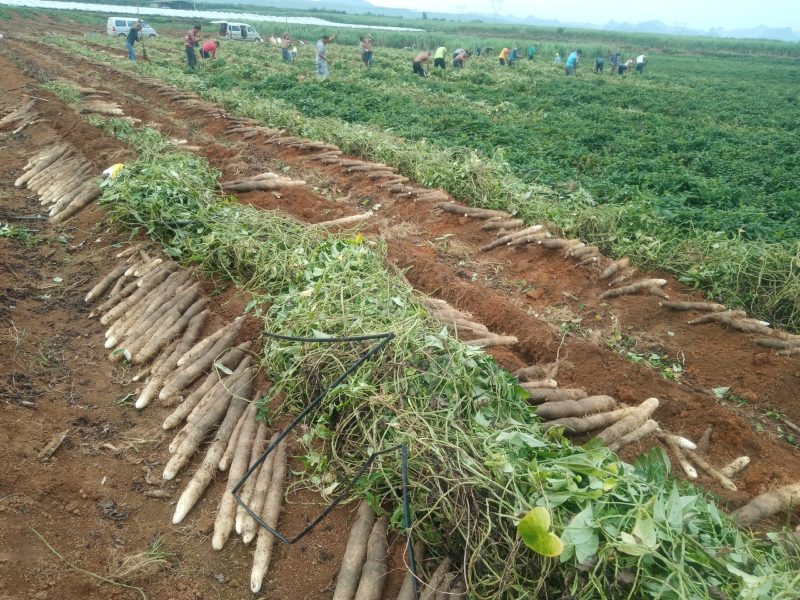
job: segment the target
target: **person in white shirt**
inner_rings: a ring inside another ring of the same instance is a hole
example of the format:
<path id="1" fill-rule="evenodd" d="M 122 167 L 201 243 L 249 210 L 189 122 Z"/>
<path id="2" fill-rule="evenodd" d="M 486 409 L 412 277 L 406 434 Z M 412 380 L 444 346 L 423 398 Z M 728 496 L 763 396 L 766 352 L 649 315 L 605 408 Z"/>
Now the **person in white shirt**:
<path id="1" fill-rule="evenodd" d="M 336 35 L 330 36 L 325 35 L 316 43 L 316 65 L 318 78 L 321 80 L 325 80 L 329 75 L 329 68 L 330 62 L 326 55 L 326 44 L 336 39 Z"/>
<path id="2" fill-rule="evenodd" d="M 643 73 L 644 68 L 647 62 L 646 57 L 644 54 L 637 56 L 636 63 L 636 72 L 640 74 Z"/>

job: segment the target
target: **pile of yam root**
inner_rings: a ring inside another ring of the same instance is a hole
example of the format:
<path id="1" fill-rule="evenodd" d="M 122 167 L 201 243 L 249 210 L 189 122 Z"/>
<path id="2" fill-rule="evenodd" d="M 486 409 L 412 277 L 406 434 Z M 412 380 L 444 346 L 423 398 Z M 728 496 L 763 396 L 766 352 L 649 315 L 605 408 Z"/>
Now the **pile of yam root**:
<path id="1" fill-rule="evenodd" d="M 454 335 L 460 339 L 464 336 L 473 338 L 464 341 L 470 345 L 484 347 L 511 345 L 518 342 L 518 338 L 512 336 L 500 335 L 490 332 L 486 326 L 481 323 L 475 321 L 472 315 L 459 311 L 443 300 L 430 297 L 422 297 L 421 300 L 432 315 L 448 328 Z"/>
<path id="2" fill-rule="evenodd" d="M 191 272 L 164 258 L 151 256 L 144 248 L 131 247 L 117 256 L 125 260 L 92 288 L 84 300 L 97 303 L 93 313 L 107 327 L 105 347 L 114 348 L 109 359 L 118 361 L 123 357 L 142 369 L 133 380 L 145 380 L 134 405 L 141 410 L 155 400 L 175 408 L 162 423 L 165 430 L 178 430 L 169 446 L 170 455 L 162 476 L 165 481 L 174 480 L 189 463 L 205 441 L 211 439 L 202 462 L 189 481 L 176 504 L 173 523 L 180 523 L 193 508 L 218 473 L 227 473 L 227 484 L 217 511 L 211 547 L 221 549 L 235 529 L 246 545 L 258 536 L 254 560 L 252 587 L 257 592 L 268 568 L 273 536 L 266 529 L 259 529 L 255 521 L 233 498 L 232 489 L 266 449 L 268 431 L 265 423 L 256 421 L 256 401 L 264 395 L 252 392 L 257 369 L 249 352 L 251 341 L 236 343 L 244 324 L 244 317 L 239 317 L 202 338 L 202 332 L 211 317 L 207 299 Z M 276 526 L 283 498 L 283 482 L 286 472 L 286 443 L 284 439 L 259 466 L 240 491 L 242 499 L 264 522 Z"/>
<path id="3" fill-rule="evenodd" d="M 211 546 L 220 551 L 235 532 L 246 546 L 256 539 L 250 589 L 259 592 L 269 567 L 275 536 L 260 525 L 234 498 L 233 490 L 249 470 L 253 471 L 238 490 L 243 503 L 267 525 L 276 530 L 283 504 L 289 440 L 256 419 L 256 403 L 264 394 L 253 389 L 258 370 L 250 353 L 251 341 L 238 342 L 245 320 L 240 316 L 203 337 L 202 332 L 211 319 L 208 300 L 191 272 L 141 246 L 133 246 L 116 255 L 123 261 L 92 288 L 84 300 L 96 304 L 92 313 L 107 327 L 105 344 L 113 361 L 125 358 L 141 369 L 132 379 L 145 382 L 135 402 L 140 410 L 155 400 L 174 409 L 163 421 L 163 429 L 177 432 L 169 445 L 170 456 L 163 471 L 163 481 L 175 480 L 207 441 L 202 460 L 178 499 L 172 521 L 181 524 L 216 477 L 226 477 L 226 484 L 216 512 Z M 667 447 L 690 478 L 697 477 L 695 465 L 727 489 L 737 489 L 731 479 L 750 462 L 745 456 L 718 470 L 702 457 L 708 438 L 696 445 L 685 438 L 663 431 L 651 417 L 660 403 L 653 397 L 634 407 L 619 405 L 611 396 L 589 396 L 584 390 L 559 388 L 555 379 L 556 365 L 533 365 L 514 373 L 528 392 L 544 428 L 561 427 L 569 436 L 590 434 L 614 451 L 652 435 Z M 366 502 L 359 506 L 337 582 L 334 598 L 382 599 L 387 578 L 388 526 L 386 517 L 377 518 Z M 425 600 L 466 596 L 466 584 L 445 557 L 427 578 L 408 572 L 397 599 L 413 599 L 415 586 Z M 733 514 L 744 525 L 788 507 L 800 497 L 800 486 L 790 486 L 759 497 Z M 456 328 L 461 327 L 484 336 L 489 332 L 443 302 L 434 300 L 429 305 Z M 422 566 L 421 547 L 416 547 L 417 564 Z"/>
<path id="4" fill-rule="evenodd" d="M 0 120 L 0 128 L 5 128 L 12 125 L 16 127 L 10 132 L 15 135 L 21 132 L 28 126 L 41 121 L 41 115 L 38 111 L 34 110 L 36 99 L 32 99 L 23 105 L 12 110 Z"/>
<path id="5" fill-rule="evenodd" d="M 529 401 L 536 405 L 536 413 L 543 421 L 543 429 L 562 427 L 566 436 L 581 436 L 593 433 L 593 438 L 615 452 L 633 443 L 655 436 L 674 456 L 688 478 L 695 480 L 698 476 L 694 464 L 725 489 L 736 491 L 736 486 L 731 479 L 748 465 L 751 460 L 746 456 L 740 457 L 720 469 L 713 466 L 703 456 L 709 439 L 701 441 L 702 450 L 698 451 L 698 445 L 683 437 L 664 431 L 652 417 L 660 402 L 655 398 L 648 398 L 638 406 L 620 406 L 613 397 L 606 395 L 590 395 L 582 388 L 559 388 L 552 376 L 555 367 L 535 365 L 515 371 L 520 384 L 529 394 Z"/>
<path id="6" fill-rule="evenodd" d="M 15 182 L 16 187 L 26 186 L 38 195 L 43 206 L 49 206 L 49 220 L 53 223 L 60 223 L 70 218 L 99 197 L 101 193 L 97 180 L 97 174 L 92 164 L 76 149 L 69 144 L 59 142 L 46 147 L 30 159 L 24 168 L 24 172 Z"/>

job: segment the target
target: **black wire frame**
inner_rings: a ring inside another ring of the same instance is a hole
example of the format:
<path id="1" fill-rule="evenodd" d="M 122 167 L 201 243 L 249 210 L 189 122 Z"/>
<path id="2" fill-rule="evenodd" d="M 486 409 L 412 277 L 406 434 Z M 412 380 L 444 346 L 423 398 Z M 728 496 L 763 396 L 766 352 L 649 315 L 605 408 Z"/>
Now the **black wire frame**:
<path id="1" fill-rule="evenodd" d="M 257 523 L 285 543 L 292 544 L 303 538 L 339 504 L 348 497 L 357 480 L 364 474 L 379 456 L 397 451 L 401 446 L 396 446 L 373 453 L 358 470 L 356 474 L 339 495 L 314 519 L 303 530 L 289 538 L 268 525 L 244 503 L 238 493 L 241 488 L 278 445 L 305 417 L 318 408 L 329 392 L 340 384 L 361 365 L 389 344 L 394 337 L 394 333 L 375 334 L 359 336 L 331 338 L 311 338 L 281 335 L 267 332 L 266 335 L 275 339 L 313 343 L 329 343 L 380 340 L 378 344 L 371 347 L 352 364 L 328 387 L 320 392 L 289 424 L 246 472 L 232 490 L 233 497 Z M 407 482 L 404 477 L 403 486 L 404 495 L 406 494 Z"/>
<path id="2" fill-rule="evenodd" d="M 362 465 L 340 494 L 316 517 L 303 529 L 293 536 L 288 537 L 265 523 L 238 495 L 240 489 L 284 438 L 307 416 L 319 407 L 329 392 L 340 384 L 361 365 L 388 345 L 396 337 L 392 332 L 359 336 L 315 338 L 288 336 L 266 332 L 266 336 L 275 339 L 308 343 L 336 343 L 381 340 L 369 349 L 352 364 L 327 388 L 319 393 L 289 424 L 246 472 L 232 490 L 232 495 L 240 506 L 263 528 L 284 543 L 293 544 L 303 538 L 311 531 L 333 510 L 349 496 L 358 479 L 367 471 L 378 457 L 400 450 L 403 512 L 403 525 L 406 532 L 410 532 L 411 526 L 410 501 L 408 491 L 408 446 L 404 443 L 373 453 Z M 415 600 L 420 598 L 415 557 L 407 534 L 407 558 L 412 581 Z"/>

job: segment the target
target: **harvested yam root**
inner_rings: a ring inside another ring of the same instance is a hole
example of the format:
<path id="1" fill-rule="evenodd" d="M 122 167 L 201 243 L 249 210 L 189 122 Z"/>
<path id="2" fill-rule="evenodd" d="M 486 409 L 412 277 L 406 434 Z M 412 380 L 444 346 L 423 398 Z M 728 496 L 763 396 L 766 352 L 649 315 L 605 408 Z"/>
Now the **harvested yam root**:
<path id="1" fill-rule="evenodd" d="M 614 452 L 617 452 L 623 448 L 648 436 L 658 431 L 659 427 L 658 423 L 651 419 L 649 419 L 637 428 L 608 445 L 608 449 Z"/>
<path id="2" fill-rule="evenodd" d="M 481 228 L 480 230 L 489 231 L 505 229 L 506 230 L 521 227 L 525 223 L 520 219 L 505 219 L 494 217 L 488 220 Z"/>
<path id="3" fill-rule="evenodd" d="M 324 228 L 335 227 L 341 227 L 362 222 L 371 218 L 374 214 L 372 210 L 370 210 L 365 213 L 344 217 L 337 219 L 313 224 L 314 227 Z"/>
<path id="4" fill-rule="evenodd" d="M 277 525 L 284 496 L 284 480 L 287 469 L 287 456 L 286 441 L 282 440 L 276 449 L 277 454 L 274 461 L 273 471 L 268 494 L 263 507 L 261 515 L 262 520 L 270 527 L 274 529 Z M 275 538 L 271 532 L 261 527 L 258 534 L 257 544 L 254 554 L 253 567 L 251 573 L 251 590 L 254 594 L 259 592 L 270 563 L 272 546 Z"/>
<path id="5" fill-rule="evenodd" d="M 245 398 L 249 397 L 251 381 L 248 377 L 243 377 L 238 380 L 233 393 L 233 399 L 230 404 L 223 407 L 224 418 L 207 450 L 206 455 L 201 465 L 196 471 L 178 500 L 172 522 L 174 524 L 179 524 L 195 505 L 214 478 L 219 461 L 223 454 L 230 438 L 237 423 L 247 406 Z M 164 479 L 172 479 L 176 471 L 168 464 Z M 215 411 L 215 418 L 218 413 L 216 408 L 210 408 L 208 412 Z M 206 430 L 199 438 L 205 437 Z M 184 457 L 187 461 L 189 456 Z"/>
<path id="6" fill-rule="evenodd" d="M 666 308 L 677 311 L 687 311 L 694 310 L 706 312 L 721 312 L 726 310 L 725 306 L 721 304 L 709 302 L 672 301 L 662 302 L 659 304 Z"/>
<path id="7" fill-rule="evenodd" d="M 621 287 L 609 290 L 600 295 L 598 299 L 608 299 L 624 295 L 635 294 L 644 291 L 649 291 L 651 288 L 664 286 L 668 282 L 664 279 L 645 279 L 626 286 Z"/>
<path id="8" fill-rule="evenodd" d="M 683 453 L 681 448 L 673 437 L 662 434 L 657 436 L 672 453 L 686 475 L 689 479 L 696 479 L 698 475 L 696 470 Z"/>
<path id="9" fill-rule="evenodd" d="M 800 483 L 795 483 L 760 495 L 735 511 L 732 516 L 741 525 L 750 525 L 760 520 L 768 518 L 781 511 L 787 510 L 791 507 L 796 507 L 800 501 Z"/>
<path id="10" fill-rule="evenodd" d="M 388 573 L 387 561 L 388 543 L 388 517 L 384 515 L 375 522 L 367 543 L 366 558 L 364 562 L 358 587 L 355 596 L 355 600 L 381 600 Z"/>
<path id="11" fill-rule="evenodd" d="M 347 544 L 334 591 L 333 600 L 352 600 L 358 588 L 367 554 L 368 541 L 375 522 L 375 515 L 372 509 L 366 501 L 362 501 L 358 508 L 356 519 L 350 530 Z"/>
<path id="12" fill-rule="evenodd" d="M 488 330 L 485 325 L 472 321 L 472 316 L 466 313 L 462 313 L 444 301 L 438 299 L 425 297 L 423 302 L 432 314 L 451 330 L 455 331 L 460 339 L 463 332 L 470 333 L 480 337 L 470 340 L 465 340 L 465 343 L 475 346 L 490 347 L 515 344 L 519 341 L 516 337 L 496 335 Z"/>
<path id="13" fill-rule="evenodd" d="M 632 413 L 626 416 L 601 432 L 596 438 L 607 446 L 615 442 L 620 438 L 630 433 L 647 421 L 659 405 L 658 399 L 654 398 L 649 398 L 636 407 Z"/>
<path id="14" fill-rule="evenodd" d="M 117 104 L 113 102 L 92 100 L 78 104 L 78 109 L 80 113 L 91 113 L 107 115 L 120 116 L 124 115 L 122 108 Z"/>
<path id="15" fill-rule="evenodd" d="M 574 239 L 550 238 L 539 241 L 540 245 L 548 249 L 569 249 L 583 244 L 580 240 Z"/>
<path id="16" fill-rule="evenodd" d="M 555 379 L 558 369 L 558 363 L 547 363 L 549 364 L 535 365 L 530 365 L 516 370 L 513 374 L 522 382 L 526 382 L 538 380 L 548 380 Z M 536 387 L 551 387 L 549 386 L 533 386 Z"/>
<path id="17" fill-rule="evenodd" d="M 732 478 L 746 468 L 750 463 L 750 458 L 747 456 L 742 456 L 735 459 L 725 466 L 720 469 L 721 474 L 728 478 Z"/>
<path id="18" fill-rule="evenodd" d="M 558 387 L 557 381 L 553 379 L 544 379 L 540 380 L 525 381 L 520 384 L 524 389 L 529 390 L 545 388 L 554 389 Z"/>
<path id="19" fill-rule="evenodd" d="M 70 145 L 59 143 L 47 147 L 31 159 L 24 168 L 25 172 L 14 182 L 17 187 L 24 185 L 38 195 L 42 205 L 51 205 L 49 212 L 50 221 L 54 223 L 65 221 L 100 196 L 101 191 L 95 180 L 92 163 Z"/>
<path id="20" fill-rule="evenodd" d="M 690 321 L 689 324 L 692 325 L 715 321 L 726 325 L 734 329 L 747 333 L 755 333 L 765 335 L 773 335 L 777 333 L 768 323 L 754 319 L 746 318 L 746 311 L 736 310 L 730 310 L 726 311 L 708 313 Z"/>
<path id="21" fill-rule="evenodd" d="M 515 240 L 529 236 L 537 236 L 542 233 L 541 237 L 537 237 L 536 240 L 544 238 L 544 227 L 541 225 L 534 225 L 512 233 L 503 235 L 489 244 L 485 245 L 480 248 L 480 251 L 487 251 L 502 246 L 512 244 Z"/>
<path id="22" fill-rule="evenodd" d="M 503 211 L 494 210 L 463 206 L 450 202 L 443 202 L 436 206 L 441 210 L 463 216 L 472 217 L 482 219 L 488 219 L 494 217 L 510 218 L 511 215 Z"/>
<path id="23" fill-rule="evenodd" d="M 633 413 L 636 409 L 632 407 L 626 407 L 612 411 L 581 417 L 572 417 L 554 420 L 543 424 L 541 428 L 546 429 L 553 427 L 563 427 L 566 434 L 580 434 L 606 427 Z"/>
<path id="24" fill-rule="evenodd" d="M 719 483 L 722 487 L 731 491 L 736 491 L 737 487 L 731 480 L 703 458 L 699 456 L 691 450 L 683 450 L 686 454 L 690 461 L 706 473 L 710 477 Z"/>
<path id="25" fill-rule="evenodd" d="M 577 259 L 581 259 L 585 257 L 590 256 L 599 255 L 599 248 L 596 246 L 581 245 L 568 248 L 565 256 L 570 257 Z"/>
<path id="26" fill-rule="evenodd" d="M 300 180 L 294 180 L 290 178 L 280 176 L 269 173 L 267 173 L 250 178 L 227 181 L 219 184 L 224 191 L 235 192 L 246 192 L 260 190 L 277 190 L 289 187 L 297 187 L 304 186 L 307 182 Z"/>
<path id="27" fill-rule="evenodd" d="M 705 456 L 709 446 L 712 433 L 713 433 L 713 427 L 709 425 L 704 431 L 700 438 L 698 442 L 695 450 L 696 454 L 702 457 Z"/>
<path id="28" fill-rule="evenodd" d="M 420 600 L 437 600 L 441 593 L 447 591 L 445 588 L 449 585 L 447 579 L 448 571 L 451 565 L 451 559 L 445 558 L 432 574 L 426 585 L 421 589 Z"/>
<path id="29" fill-rule="evenodd" d="M 416 600 L 416 596 L 414 591 L 415 587 L 415 575 L 411 569 L 411 563 L 407 560 L 408 552 L 408 546 L 409 542 L 407 539 L 404 556 L 408 570 L 395 600 Z M 412 550 L 417 573 L 416 587 L 420 588 L 420 569 L 424 558 L 425 546 L 421 540 L 414 543 Z"/>
<path id="30" fill-rule="evenodd" d="M 0 119 L 0 127 L 4 127 L 8 125 L 23 123 L 14 131 L 17 133 L 37 118 L 40 114 L 33 110 L 35 103 L 35 99 L 33 99 Z"/>
<path id="31" fill-rule="evenodd" d="M 561 418 L 581 416 L 592 413 L 604 412 L 616 408 L 616 401 L 613 397 L 602 395 L 583 398 L 579 400 L 571 400 L 551 401 L 537 407 L 536 412 L 537 416 L 545 420 L 553 420 Z"/>
<path id="32" fill-rule="evenodd" d="M 756 343 L 764 347 L 785 350 L 795 349 L 800 348 L 800 336 L 796 339 L 764 339 L 766 338 L 757 339 Z"/>
<path id="33" fill-rule="evenodd" d="M 623 269 L 629 265 L 629 259 L 625 257 L 617 261 L 611 263 L 600 275 L 600 279 L 607 279 L 613 276 Z"/>
<path id="34" fill-rule="evenodd" d="M 465 341 L 468 345 L 483 347 L 492 347 L 508 345 L 512 345 L 518 343 L 518 339 L 514 336 L 506 336 L 492 335 L 484 337 Z"/>
<path id="35" fill-rule="evenodd" d="M 571 400 L 579 400 L 587 397 L 587 392 L 583 389 L 564 389 L 558 388 L 554 389 L 548 388 L 532 388 L 527 390 L 530 396 L 528 399 L 535 403 Z"/>

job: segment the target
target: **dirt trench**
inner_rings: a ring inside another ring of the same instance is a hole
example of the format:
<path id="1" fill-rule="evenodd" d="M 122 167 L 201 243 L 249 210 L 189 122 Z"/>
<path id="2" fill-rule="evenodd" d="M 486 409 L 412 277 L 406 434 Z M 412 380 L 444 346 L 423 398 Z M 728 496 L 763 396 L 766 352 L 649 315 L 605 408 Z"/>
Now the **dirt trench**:
<path id="1" fill-rule="evenodd" d="M 61 137 L 82 150 L 98 169 L 133 157 L 135 152 L 96 130 L 57 98 L 37 86 L 43 79 L 59 77 L 107 91 L 128 115 L 158 127 L 164 133 L 200 145 L 209 162 L 228 178 L 283 167 L 311 184 L 279 193 L 242 193 L 238 200 L 266 209 L 278 209 L 313 223 L 381 206 L 365 231 L 387 238 L 389 258 L 416 288 L 470 312 L 493 331 L 517 335 L 518 345 L 490 350 L 507 369 L 560 359 L 559 384 L 612 395 L 624 402 L 637 403 L 653 395 L 663 400 L 655 418 L 667 429 L 696 440 L 708 424 L 714 425 L 710 460 L 721 465 L 744 453 L 754 461 L 740 479 L 740 493 L 724 492 L 704 478 L 699 482 L 736 505 L 765 489 L 800 479 L 796 448 L 782 441 L 764 412 L 774 408 L 796 421 L 800 413 L 794 402 L 800 378 L 800 361 L 759 349 L 749 336 L 713 325 L 689 326 L 685 315 L 660 309 L 656 298 L 635 296 L 603 303 L 596 299 L 606 285 L 559 253 L 537 248 L 480 253 L 477 249 L 491 239 L 474 220 L 441 214 L 432 203 L 399 200 L 362 176 L 312 162 L 303 153 L 254 140 L 245 142 L 223 135 L 230 122 L 222 114 L 212 121 L 198 110 L 187 110 L 136 81 L 82 59 L 26 43 L 11 42 L 0 51 L 0 79 L 5 92 L 5 111 L 30 96 L 38 96 L 37 108 L 49 120 L 2 141 L 2 211 L 20 215 L 37 213 L 37 200 L 12 184 L 34 149 Z M 164 462 L 158 411 L 135 412 L 123 399 L 133 387 L 125 384 L 126 374 L 105 359 L 100 324 L 86 318 L 87 310 L 80 300 L 96 277 L 112 267 L 107 245 L 120 241 L 121 232 L 104 229 L 101 210 L 93 206 L 61 229 L 34 222 L 36 240 L 1 240 L 0 305 L 2 366 L 0 385 L 4 468 L 0 482 L 0 539 L 9 550 L 0 557 L 0 595 L 45 598 L 57 596 L 135 597 L 136 591 L 97 585 L 63 566 L 32 533 L 31 526 L 83 568 L 106 575 L 118 558 L 143 550 L 159 536 L 172 553 L 157 577 L 144 577 L 141 585 L 155 598 L 242 597 L 248 577 L 249 553 L 239 546 L 214 554 L 206 538 L 217 494 L 209 493 L 190 524 L 175 531 L 169 524 L 169 503 L 144 497 L 146 469 Z M 304 545 L 282 547 L 270 575 L 269 598 L 328 597 L 346 536 L 348 509 L 336 511 Z M 607 346 L 614 335 L 635 340 L 638 349 L 683 358 L 681 382 L 667 380 L 653 369 L 629 361 Z M 37 450 L 64 428 L 71 432 L 51 463 L 36 461 Z M 746 404 L 724 407 L 706 390 L 729 385 Z M 285 515 L 288 529 L 310 518 L 308 507 L 297 505 Z M 218 306 L 222 317 L 241 313 L 241 300 L 228 294 Z M 645 448 L 641 443 L 625 450 L 622 457 L 631 459 Z M 672 279 L 668 286 L 682 296 L 691 294 Z"/>

